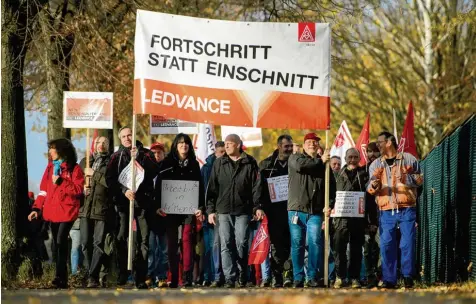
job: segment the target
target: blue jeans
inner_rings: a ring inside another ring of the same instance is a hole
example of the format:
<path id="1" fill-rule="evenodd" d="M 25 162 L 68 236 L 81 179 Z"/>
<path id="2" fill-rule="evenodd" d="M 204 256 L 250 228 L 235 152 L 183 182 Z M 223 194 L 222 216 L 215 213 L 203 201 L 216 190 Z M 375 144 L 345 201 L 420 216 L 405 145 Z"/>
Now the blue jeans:
<path id="1" fill-rule="evenodd" d="M 323 215 L 313 215 L 306 213 L 294 211 L 288 211 L 288 218 L 291 236 L 291 253 L 293 268 L 294 281 L 303 282 L 306 275 L 306 280 L 318 280 L 318 271 L 322 268 L 323 254 L 323 243 L 321 230 L 323 219 Z M 307 273 L 304 272 L 304 262 L 306 242 L 308 246 L 308 264 Z M 293 224 L 293 218 L 295 215 L 299 218 L 297 224 Z"/>
<path id="2" fill-rule="evenodd" d="M 262 277 L 262 281 L 266 281 L 271 280 L 271 270 L 269 254 L 268 254 L 264 262 L 260 265 L 261 269 Z M 253 222 L 252 226 L 253 228 L 251 231 L 251 235 L 249 244 L 249 248 L 251 248 L 253 240 L 256 235 L 259 228 L 261 224 L 261 222 Z"/>
<path id="3" fill-rule="evenodd" d="M 205 250 L 204 254 L 204 258 L 203 271 L 204 281 L 211 282 L 215 280 L 215 276 L 216 270 L 215 272 L 214 253 L 214 246 L 215 227 L 211 224 L 204 220 L 203 225 L 203 237 Z"/>
<path id="4" fill-rule="evenodd" d="M 241 283 L 246 282 L 247 278 L 248 246 L 250 215 L 240 215 L 218 214 L 220 240 L 221 246 L 222 266 L 225 278 L 228 283 L 235 283 L 238 278 Z"/>
<path id="5" fill-rule="evenodd" d="M 80 238 L 80 230 L 78 229 L 71 229 L 69 233 L 72 241 L 71 254 L 71 271 L 73 275 L 77 273 L 78 268 L 80 260 L 81 245 Z"/>
<path id="6" fill-rule="evenodd" d="M 399 209 L 399 213 L 396 209 L 392 216 L 392 210 L 380 211 L 380 224 L 379 228 L 380 238 L 380 249 L 382 261 L 382 269 L 383 281 L 393 284 L 397 284 L 397 259 L 398 255 L 397 226 L 400 228 L 401 236 L 400 242 L 401 256 L 401 272 L 404 277 L 412 277 L 414 273 L 416 230 L 415 224 L 416 220 L 416 207 Z"/>
<path id="7" fill-rule="evenodd" d="M 149 241 L 148 262 L 148 276 L 155 280 L 167 280 L 168 263 L 167 240 L 166 236 L 165 229 L 157 228 L 159 229 L 150 229 Z"/>

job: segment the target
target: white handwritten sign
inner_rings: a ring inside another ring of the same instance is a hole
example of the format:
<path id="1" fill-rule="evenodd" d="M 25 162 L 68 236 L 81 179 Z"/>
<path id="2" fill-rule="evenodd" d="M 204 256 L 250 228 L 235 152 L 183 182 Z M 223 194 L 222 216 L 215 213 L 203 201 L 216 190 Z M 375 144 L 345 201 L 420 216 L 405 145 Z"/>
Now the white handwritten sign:
<path id="1" fill-rule="evenodd" d="M 364 217 L 365 211 L 365 192 L 341 191 L 336 191 L 336 200 L 334 208 L 331 213 L 331 217 Z"/>
<path id="2" fill-rule="evenodd" d="M 167 214 L 194 214 L 195 210 L 198 209 L 199 197 L 199 181 L 170 180 L 162 180 L 161 203 L 161 207 L 163 211 Z"/>
<path id="3" fill-rule="evenodd" d="M 129 163 L 122 171 L 119 176 L 118 180 L 122 185 L 126 187 L 130 190 L 132 190 L 132 179 L 131 162 L 129 162 Z M 135 178 L 136 182 L 135 186 L 137 190 L 142 182 L 143 182 L 144 178 L 144 170 L 140 164 L 136 161 L 135 162 L 136 174 Z"/>
<path id="4" fill-rule="evenodd" d="M 271 201 L 273 203 L 287 201 L 288 199 L 288 184 L 289 180 L 288 175 L 282 175 L 284 176 L 280 176 L 271 178 L 267 178 L 268 187 Z"/>

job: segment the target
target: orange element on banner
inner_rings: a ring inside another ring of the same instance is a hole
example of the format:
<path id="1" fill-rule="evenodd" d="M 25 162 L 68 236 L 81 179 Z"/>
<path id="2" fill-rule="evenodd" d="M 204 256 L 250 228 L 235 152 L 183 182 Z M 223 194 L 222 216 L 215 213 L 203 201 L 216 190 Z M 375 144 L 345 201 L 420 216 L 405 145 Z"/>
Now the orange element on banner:
<path id="1" fill-rule="evenodd" d="M 274 92 L 268 95 L 265 102 L 261 104 L 257 123 L 257 127 L 268 128 L 314 129 L 330 129 L 330 97 L 307 95 L 294 93 Z"/>
<path id="2" fill-rule="evenodd" d="M 251 102 L 240 91 L 233 90 L 198 87 L 185 85 L 175 84 L 159 81 L 144 79 L 145 97 L 144 109 L 142 107 L 140 89 L 140 79 L 134 80 L 134 110 L 135 114 L 146 114 L 161 115 L 171 118 L 181 119 L 186 121 L 203 122 L 221 125 L 235 125 L 252 126 L 252 109 Z"/>

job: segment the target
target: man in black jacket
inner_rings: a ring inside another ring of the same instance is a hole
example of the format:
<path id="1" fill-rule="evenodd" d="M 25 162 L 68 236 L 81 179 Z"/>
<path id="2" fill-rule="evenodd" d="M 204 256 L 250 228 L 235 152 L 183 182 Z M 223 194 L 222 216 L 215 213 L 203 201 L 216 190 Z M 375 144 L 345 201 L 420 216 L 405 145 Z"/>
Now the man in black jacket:
<path id="1" fill-rule="evenodd" d="M 321 231 L 323 220 L 323 212 L 325 205 L 325 163 L 331 158 L 327 149 L 323 154 L 321 158 L 318 154 L 319 144 L 320 139 L 315 133 L 309 133 L 304 138 L 304 153 L 299 153 L 291 155 L 289 159 L 289 182 L 288 205 L 288 218 L 291 236 L 291 252 L 293 267 L 294 287 L 299 288 L 304 286 L 304 260 L 306 241 L 308 246 L 308 263 L 306 287 L 318 287 L 318 270 L 322 270 L 323 266 L 322 260 L 323 256 L 323 243 Z M 335 180 L 333 174 L 330 174 L 330 200 L 335 199 Z"/>
<path id="2" fill-rule="evenodd" d="M 258 165 L 255 159 L 242 151 L 242 143 L 238 135 L 233 134 L 226 136 L 225 143 L 226 155 L 218 159 L 214 163 L 207 190 L 207 210 L 209 223 L 215 224 L 218 216 L 222 264 L 226 282 L 224 287 L 234 288 L 238 278 L 240 287 L 245 287 L 247 278 L 247 267 L 249 228 L 251 217 L 254 213 L 257 220 L 264 219 L 264 213 L 260 205 L 261 190 L 261 183 Z"/>
<path id="3" fill-rule="evenodd" d="M 158 168 L 154 162 L 154 157 L 150 150 L 144 148 L 142 144 L 137 140 L 136 147 L 132 147 L 132 133 L 131 129 L 127 127 L 122 127 L 119 132 L 119 136 L 121 143 L 119 150 L 112 155 L 106 171 L 106 181 L 113 197 L 114 204 L 116 204 L 119 216 L 119 231 L 117 235 L 117 241 L 119 272 L 118 285 L 125 285 L 128 277 L 127 264 L 127 243 L 129 223 L 129 204 L 130 200 L 134 200 L 135 204 L 134 216 L 137 224 L 137 245 L 139 253 L 135 257 L 135 275 L 136 287 L 142 289 L 148 288 L 145 283 L 147 271 L 147 264 L 149 241 L 149 230 L 146 215 L 147 212 L 154 212 L 153 207 L 155 206 L 153 193 L 154 189 L 154 179 L 158 172 Z M 119 182 L 119 177 L 121 173 L 131 162 L 131 157 L 134 157 L 144 170 L 144 178 L 142 182 L 134 192 L 130 189 Z"/>
<path id="4" fill-rule="evenodd" d="M 109 269 L 109 260 L 105 254 L 104 247 L 107 233 L 111 227 L 111 211 L 113 211 L 108 189 L 105 178 L 106 174 L 107 165 L 110 159 L 108 151 L 109 147 L 109 140 L 105 137 L 99 137 L 95 140 L 94 149 L 94 154 L 89 158 L 90 164 L 86 170 L 86 157 L 81 161 L 80 165 L 89 181 L 89 185 L 85 186 L 84 195 L 84 203 L 79 210 L 81 243 L 84 258 L 83 265 L 89 271 L 88 276 L 88 288 L 95 288 L 99 287 L 100 273 L 101 270 L 101 283 L 105 285 L 105 279 Z"/>
<path id="5" fill-rule="evenodd" d="M 364 243 L 365 232 L 365 228 L 370 225 L 376 225 L 376 212 L 372 212 L 375 208 L 375 202 L 370 195 L 365 195 L 366 190 L 366 186 L 369 180 L 369 175 L 365 167 L 358 167 L 360 159 L 359 151 L 355 148 L 351 148 L 346 151 L 345 158 L 346 164 L 336 175 L 336 183 L 337 191 L 348 192 L 363 192 L 365 196 L 365 213 L 360 217 L 337 217 L 333 218 L 333 222 L 335 230 L 334 237 L 335 261 L 337 277 L 333 288 L 340 288 L 344 285 L 344 281 L 348 276 L 352 282 L 352 288 L 360 288 L 360 281 L 359 283 L 362 259 L 362 247 Z M 348 268 L 347 257 L 347 247 L 348 243 L 350 247 L 350 262 Z"/>
<path id="6" fill-rule="evenodd" d="M 286 277 L 283 283 L 284 263 L 289 259 L 291 243 L 290 236 L 288 221 L 287 205 L 288 181 L 288 160 L 293 151 L 293 144 L 292 137 L 288 135 L 280 135 L 277 141 L 277 148 L 271 156 L 263 160 L 260 164 L 260 172 L 262 184 L 267 186 L 262 186 L 263 194 L 264 209 L 268 217 L 268 225 L 270 237 L 272 258 L 271 259 L 271 268 L 274 280 L 273 287 L 290 287 L 292 284 L 292 278 Z M 280 196 L 279 190 L 285 188 L 286 198 Z M 263 284 L 263 287 L 270 287 Z"/>

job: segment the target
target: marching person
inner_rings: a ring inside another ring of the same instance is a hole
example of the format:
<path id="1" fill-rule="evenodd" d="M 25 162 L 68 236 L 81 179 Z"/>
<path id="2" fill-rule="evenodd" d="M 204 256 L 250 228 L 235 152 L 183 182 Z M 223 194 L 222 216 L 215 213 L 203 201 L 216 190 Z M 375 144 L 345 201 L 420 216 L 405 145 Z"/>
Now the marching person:
<path id="1" fill-rule="evenodd" d="M 359 281 L 362 261 L 362 247 L 364 243 L 365 233 L 365 228 L 370 225 L 376 225 L 376 218 L 372 218 L 370 224 L 367 220 L 368 214 L 371 208 L 375 207 L 374 200 L 370 195 L 365 196 L 365 214 L 361 217 L 337 217 L 333 218 L 333 223 L 335 231 L 334 236 L 335 262 L 337 277 L 334 284 L 334 288 L 342 288 L 348 276 L 350 278 L 352 288 L 360 288 L 361 286 Z M 352 192 L 366 192 L 366 188 L 369 178 L 367 171 L 364 167 L 358 167 L 360 160 L 360 152 L 355 148 L 351 148 L 346 151 L 345 158 L 346 163 L 336 176 L 336 187 L 337 191 Z M 347 260 L 347 247 L 349 243 L 350 249 L 350 261 L 349 266 Z M 376 216 L 375 212 L 371 213 Z"/>
<path id="2" fill-rule="evenodd" d="M 83 169 L 87 178 L 90 180 L 89 185 L 85 185 L 84 190 L 85 197 L 84 202 L 80 209 L 79 216 L 81 220 L 80 225 L 81 244 L 84 257 L 84 265 L 88 273 L 88 279 L 87 288 L 96 288 L 105 285 L 110 262 L 105 252 L 105 248 L 106 236 L 112 226 L 111 221 L 113 209 L 106 180 L 106 170 L 110 159 L 108 138 L 102 136 L 95 139 L 94 150 L 94 154 L 90 156 L 88 169 L 86 167 L 86 157 L 81 161 L 80 165 Z"/>
<path id="3" fill-rule="evenodd" d="M 40 191 L 28 217 L 30 221 L 41 217 L 46 221 L 50 222 L 53 238 L 53 242 L 56 253 L 56 273 L 52 285 L 56 288 L 68 288 L 68 282 L 67 264 L 68 254 L 68 234 L 78 216 L 81 196 L 83 194 L 84 178 L 83 172 L 77 163 L 77 158 L 76 151 L 70 140 L 64 138 L 49 141 L 48 145 L 49 151 L 49 161 L 40 184 Z"/>
<path id="4" fill-rule="evenodd" d="M 284 264 L 290 257 L 291 243 L 289 225 L 285 224 L 288 220 L 287 203 L 287 199 L 281 200 L 276 200 L 276 193 L 270 194 L 269 187 L 262 187 L 263 193 L 263 200 L 266 213 L 268 217 L 268 223 L 271 245 L 271 269 L 274 282 L 273 287 L 292 287 L 292 277 L 283 278 Z M 282 176 L 286 178 L 286 187 L 287 189 L 288 165 L 289 158 L 293 153 L 293 141 L 291 136 L 287 135 L 280 135 L 277 141 L 277 148 L 272 155 L 264 160 L 260 164 L 260 172 L 262 184 L 266 185 L 274 178 Z"/>
<path id="5" fill-rule="evenodd" d="M 224 277 L 221 262 L 220 245 L 220 241 L 217 221 L 215 225 L 210 224 L 207 219 L 208 215 L 205 213 L 206 219 L 203 223 L 203 232 L 205 248 L 204 261 L 204 285 L 206 286 L 210 284 L 210 287 L 219 287 L 223 285 Z M 209 179 L 215 160 L 221 157 L 225 154 L 225 143 L 222 141 L 217 141 L 215 145 L 215 152 L 210 155 L 206 158 L 206 163 L 202 166 L 201 171 L 204 187 L 207 188 Z"/>
<path id="6" fill-rule="evenodd" d="M 147 281 L 149 286 L 156 286 L 160 288 L 167 287 L 168 257 L 168 253 L 166 231 L 165 221 L 155 212 L 151 212 L 148 214 L 149 220 L 149 227 L 150 231 L 149 242 L 148 267 L 148 279 Z M 158 167 L 165 157 L 165 146 L 161 143 L 155 143 L 151 145 L 150 149 L 154 156 Z M 154 181 L 155 187 L 157 187 L 157 180 Z M 160 199 L 156 197 L 155 200 Z"/>
<path id="7" fill-rule="evenodd" d="M 179 239 L 178 230 L 179 226 L 183 225 L 182 234 L 182 246 L 183 268 L 184 273 L 183 278 L 183 287 L 192 287 L 195 248 L 194 244 L 196 220 L 204 221 L 204 203 L 205 195 L 200 171 L 200 167 L 195 155 L 192 142 L 188 135 L 180 133 L 175 138 L 172 144 L 170 152 L 160 164 L 159 173 L 155 187 L 157 195 L 157 200 L 156 213 L 163 218 L 165 223 L 168 246 L 168 255 L 169 267 L 171 274 L 171 283 L 169 287 L 174 288 L 178 287 L 179 273 L 179 260 L 177 256 L 178 244 Z M 198 208 L 194 210 L 194 215 L 168 214 L 164 209 L 167 202 L 163 201 L 161 196 L 162 192 L 163 181 L 193 181 L 197 182 L 198 190 Z"/>
<path id="8" fill-rule="evenodd" d="M 127 284 L 128 275 L 127 267 L 128 255 L 127 244 L 129 225 L 129 207 L 130 201 L 134 200 L 134 215 L 137 225 L 137 232 L 136 245 L 139 253 L 135 255 L 135 283 L 137 288 L 146 290 L 147 286 L 145 282 L 147 273 L 148 259 L 149 233 L 149 228 L 146 216 L 147 212 L 154 212 L 152 208 L 155 205 L 153 196 L 154 186 L 153 178 L 157 175 L 157 166 L 150 150 L 144 148 L 142 144 L 138 140 L 135 147 L 132 146 L 132 130 L 128 127 L 124 127 L 119 130 L 118 134 L 121 144 L 117 152 L 112 155 L 106 171 L 106 183 L 110 191 L 117 209 L 119 217 L 119 230 L 117 236 L 117 243 L 119 274 L 117 282 L 119 286 Z M 123 171 L 131 162 L 131 158 L 134 158 L 144 170 L 144 179 L 134 192 L 119 181 L 119 177 Z"/>
<path id="9" fill-rule="evenodd" d="M 367 190 L 371 195 L 375 195 L 379 210 L 379 221 L 380 247 L 382 262 L 383 288 L 395 288 L 397 281 L 397 264 L 398 246 L 401 250 L 401 269 L 404 280 L 404 287 L 409 288 L 413 287 L 413 278 L 415 266 L 416 218 L 417 188 L 423 184 L 423 178 L 419 164 L 415 157 L 408 153 L 397 153 L 398 148 L 395 137 L 390 132 L 381 132 L 378 137 L 377 144 L 382 156 L 374 161 L 369 167 L 370 181 Z M 397 241 L 397 226 L 401 232 L 400 242 Z"/>
<path id="10" fill-rule="evenodd" d="M 247 268 L 249 227 L 252 214 L 258 220 L 262 220 L 265 215 L 261 205 L 261 183 L 258 164 L 254 158 L 243 151 L 241 138 L 235 134 L 229 134 L 225 140 L 226 155 L 216 160 L 214 164 L 208 185 L 207 196 L 207 210 L 209 223 L 216 225 L 218 218 L 221 249 L 222 266 L 226 282 L 224 287 L 233 288 L 238 279 L 240 287 L 245 287 L 247 280 Z"/>
<path id="11" fill-rule="evenodd" d="M 288 216 L 291 238 L 291 252 L 293 268 L 294 284 L 293 284 L 296 289 L 304 286 L 304 259 L 306 242 L 308 247 L 308 262 L 306 287 L 318 287 L 318 270 L 322 270 L 323 244 L 321 230 L 323 219 L 323 213 L 325 205 L 325 173 L 326 163 L 330 158 L 329 151 L 325 150 L 321 158 L 318 153 L 320 137 L 313 133 L 307 133 L 304 138 L 304 153 L 291 155 L 288 162 L 289 172 Z M 330 199 L 333 200 L 335 196 L 335 180 L 332 173 L 330 175 Z M 330 212 L 326 209 L 326 213 Z"/>
<path id="12" fill-rule="evenodd" d="M 368 206 L 369 208 L 368 212 L 367 212 L 370 225 L 368 227 L 366 234 L 364 248 L 364 254 L 365 266 L 367 274 L 367 288 L 372 288 L 376 286 L 378 282 L 379 264 L 380 259 L 379 246 L 378 221 L 378 207 L 375 201 L 375 197 L 367 193 L 368 197 L 372 199 L 372 204 Z M 368 173 L 371 163 L 381 156 L 375 141 L 368 144 L 366 149 L 368 161 L 365 167 Z M 376 223 L 370 223 L 370 218 L 376 219 Z"/>

